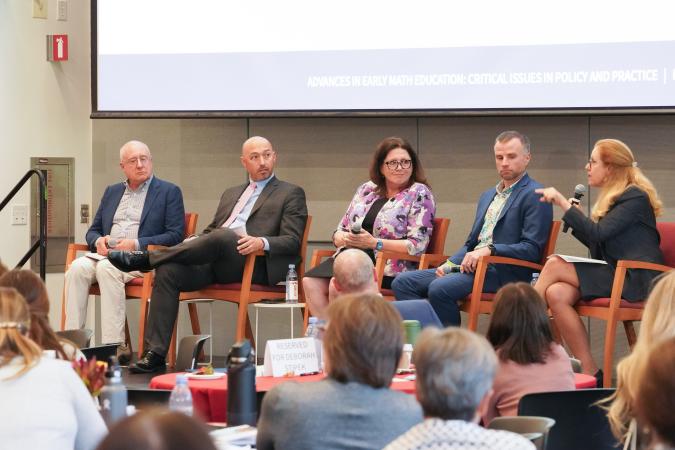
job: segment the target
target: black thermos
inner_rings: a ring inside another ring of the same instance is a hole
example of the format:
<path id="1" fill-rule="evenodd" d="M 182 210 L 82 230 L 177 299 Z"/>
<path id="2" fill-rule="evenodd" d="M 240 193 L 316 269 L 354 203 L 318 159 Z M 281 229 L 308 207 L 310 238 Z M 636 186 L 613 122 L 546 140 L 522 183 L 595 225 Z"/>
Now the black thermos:
<path id="1" fill-rule="evenodd" d="M 227 373 L 228 391 L 227 404 L 227 420 L 228 426 L 233 426 L 247 424 L 252 426 L 256 426 L 257 419 L 256 396 L 256 378 L 255 355 L 250 342 L 246 339 L 234 344 L 230 351 L 228 356 Z"/>

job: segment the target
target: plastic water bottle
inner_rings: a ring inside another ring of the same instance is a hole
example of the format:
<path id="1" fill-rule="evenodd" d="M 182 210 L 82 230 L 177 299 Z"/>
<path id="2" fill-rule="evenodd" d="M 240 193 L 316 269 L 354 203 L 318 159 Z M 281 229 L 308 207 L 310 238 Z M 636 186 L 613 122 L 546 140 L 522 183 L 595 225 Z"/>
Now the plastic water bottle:
<path id="1" fill-rule="evenodd" d="M 169 410 L 180 412 L 188 416 L 193 416 L 193 407 L 192 396 L 188 386 L 187 377 L 186 375 L 178 375 L 176 378 L 176 382 L 169 399 Z"/>
<path id="2" fill-rule="evenodd" d="M 540 273 L 536 272 L 533 272 L 532 277 L 530 284 L 534 287 L 538 280 Z"/>
<path id="3" fill-rule="evenodd" d="M 227 384 L 228 388 L 227 405 L 227 418 L 228 426 L 242 425 L 247 424 L 253 426 L 257 423 L 256 369 L 254 363 L 255 357 L 255 353 L 248 340 L 245 339 L 234 344 L 229 353 L 227 363 Z"/>
<path id="4" fill-rule="evenodd" d="M 298 275 L 295 269 L 295 264 L 289 264 L 289 268 L 286 279 L 286 299 L 285 299 L 287 303 L 298 303 Z"/>
<path id="5" fill-rule="evenodd" d="M 325 320 L 322 320 L 316 317 L 310 317 L 308 321 L 308 325 L 305 333 L 305 337 L 311 337 L 315 339 L 317 358 L 318 356 L 319 367 L 323 368 L 322 349 L 322 344 L 323 334 L 325 326 Z"/>
<path id="6" fill-rule="evenodd" d="M 110 358 L 107 371 L 105 375 L 106 379 L 105 384 L 101 391 L 99 401 L 101 409 L 101 414 L 105 422 L 109 427 L 116 422 L 126 417 L 128 398 L 126 387 L 122 383 L 121 374 L 121 370 L 115 356 Z"/>

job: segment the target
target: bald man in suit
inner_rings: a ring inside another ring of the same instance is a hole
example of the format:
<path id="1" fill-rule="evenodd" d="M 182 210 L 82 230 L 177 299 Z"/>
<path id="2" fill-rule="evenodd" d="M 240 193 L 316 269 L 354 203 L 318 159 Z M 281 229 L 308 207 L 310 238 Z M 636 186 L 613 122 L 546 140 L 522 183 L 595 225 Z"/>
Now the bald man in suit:
<path id="1" fill-rule="evenodd" d="M 254 283 L 273 285 L 285 279 L 289 264 L 298 264 L 302 237 L 307 217 L 305 193 L 301 188 L 276 178 L 273 171 L 276 161 L 276 153 L 268 139 L 255 136 L 243 143 L 241 161 L 249 176 L 249 183 L 228 189 L 223 194 L 213 220 L 201 235 L 172 248 L 153 252 L 110 252 L 109 258 L 113 265 L 124 271 L 157 269 L 145 339 L 146 354 L 129 369 L 136 373 L 148 373 L 163 369 L 178 310 L 178 298 L 181 291 L 193 291 L 213 283 L 229 283 L 241 280 L 246 254 L 265 250 L 265 258 L 256 262 L 253 277 Z"/>

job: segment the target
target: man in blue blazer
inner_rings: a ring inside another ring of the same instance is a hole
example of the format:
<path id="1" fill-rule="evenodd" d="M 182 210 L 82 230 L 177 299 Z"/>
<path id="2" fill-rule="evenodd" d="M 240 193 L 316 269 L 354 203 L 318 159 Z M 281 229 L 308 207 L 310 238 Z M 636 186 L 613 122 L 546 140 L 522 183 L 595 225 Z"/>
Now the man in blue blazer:
<path id="1" fill-rule="evenodd" d="M 117 352 L 122 363 L 128 363 L 130 356 L 128 343 L 124 343 L 125 299 L 124 284 L 136 277 L 141 277 L 141 272 L 126 273 L 117 269 L 106 259 L 109 249 L 130 250 L 145 250 L 149 244 L 172 246 L 182 241 L 184 232 L 184 208 L 181 190 L 174 184 L 161 180 L 153 175 L 152 155 L 144 142 L 130 141 L 120 148 L 120 166 L 127 180 L 107 187 L 91 226 L 87 232 L 86 239 L 92 254 L 78 258 L 72 263 L 65 276 L 66 329 L 83 328 L 85 323 L 89 288 L 91 284 L 97 282 L 101 290 L 102 340 L 103 344 L 122 343 Z"/>
<path id="2" fill-rule="evenodd" d="M 395 278 L 392 287 L 397 300 L 427 298 L 444 325 L 459 325 L 461 320 L 458 302 L 471 293 L 477 264 L 480 257 L 486 255 L 496 255 L 536 262 L 540 261 L 547 241 L 552 221 L 552 207 L 539 201 L 540 196 L 533 191 L 543 186 L 527 175 L 526 170 L 531 158 L 529 138 L 516 131 L 505 131 L 496 138 L 494 149 L 496 165 L 500 178 L 498 185 L 484 192 L 479 199 L 475 220 L 465 244 L 439 268 L 402 273 Z M 488 267 L 484 287 L 484 292 L 495 292 L 504 284 L 517 281 L 529 281 L 532 271 L 527 268 L 505 265 L 497 265 Z"/>

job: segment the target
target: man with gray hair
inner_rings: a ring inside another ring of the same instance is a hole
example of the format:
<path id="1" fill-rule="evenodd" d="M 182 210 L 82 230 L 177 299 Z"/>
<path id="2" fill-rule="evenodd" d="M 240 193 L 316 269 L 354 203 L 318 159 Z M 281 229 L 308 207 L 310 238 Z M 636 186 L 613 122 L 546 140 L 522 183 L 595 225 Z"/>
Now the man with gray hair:
<path id="1" fill-rule="evenodd" d="M 444 325 L 460 325 L 461 319 L 458 303 L 471 293 L 478 261 L 482 256 L 495 255 L 540 263 L 552 223 L 552 207 L 540 201 L 540 197 L 534 190 L 543 186 L 528 176 L 526 170 L 531 159 L 529 138 L 516 131 L 506 131 L 497 136 L 494 146 L 495 163 L 500 179 L 496 186 L 485 191 L 479 198 L 475 219 L 465 244 L 439 268 L 400 273 L 393 281 L 392 288 L 397 300 L 419 299 L 424 298 L 428 299 Z M 530 281 L 532 269 L 505 264 L 494 264 L 487 269 L 483 292 L 495 292 L 507 282 Z"/>
<path id="2" fill-rule="evenodd" d="M 120 165 L 126 180 L 107 187 L 92 223 L 86 234 L 86 242 L 94 254 L 75 259 L 65 274 L 64 296 L 66 303 L 66 329 L 84 328 L 90 287 L 94 283 L 98 283 L 101 297 L 102 339 L 103 344 L 123 343 L 118 347 L 118 358 L 123 365 L 129 362 L 131 353 L 124 337 L 125 313 L 125 284 L 134 278 L 142 276 L 140 272 L 125 273 L 114 267 L 107 258 L 110 249 L 123 250 L 145 250 L 149 244 L 171 246 L 182 241 L 184 230 L 184 205 L 180 188 L 153 175 L 152 155 L 147 145 L 142 142 L 131 140 L 120 148 Z"/>
<path id="3" fill-rule="evenodd" d="M 343 295 L 350 294 L 373 294 L 380 295 L 374 266 L 371 259 L 364 251 L 357 249 L 348 249 L 339 253 L 335 258 L 333 269 L 334 276 L 330 279 L 328 301 L 332 301 Z M 398 310 L 404 320 L 418 320 L 423 327 L 430 325 L 441 327 L 440 321 L 428 302 L 424 300 L 412 300 L 404 302 L 393 302 L 393 306 Z M 313 303 L 308 297 L 310 304 L 310 309 L 315 317 L 325 320 L 325 312 L 328 304 L 317 304 L 316 299 Z"/>
<path id="4" fill-rule="evenodd" d="M 453 327 L 442 330 L 431 328 L 424 330 L 420 336 L 415 347 L 416 385 L 416 395 L 426 418 L 424 422 L 415 426 L 388 445 L 384 450 L 418 450 L 431 448 L 442 450 L 484 449 L 513 450 L 534 450 L 534 445 L 524 437 L 509 432 L 484 429 L 478 425 L 479 419 L 487 410 L 492 391 L 492 385 L 498 365 L 495 352 L 485 338 L 468 330 Z"/>

